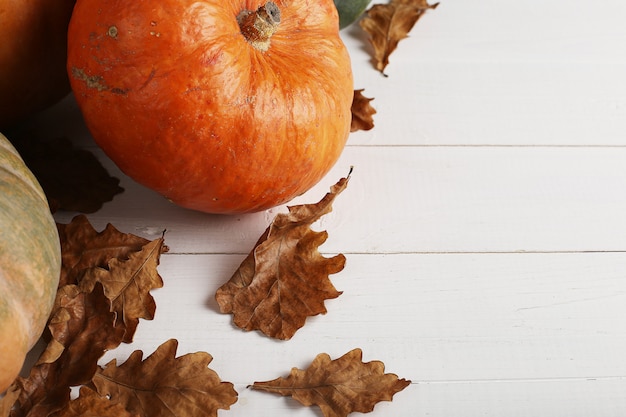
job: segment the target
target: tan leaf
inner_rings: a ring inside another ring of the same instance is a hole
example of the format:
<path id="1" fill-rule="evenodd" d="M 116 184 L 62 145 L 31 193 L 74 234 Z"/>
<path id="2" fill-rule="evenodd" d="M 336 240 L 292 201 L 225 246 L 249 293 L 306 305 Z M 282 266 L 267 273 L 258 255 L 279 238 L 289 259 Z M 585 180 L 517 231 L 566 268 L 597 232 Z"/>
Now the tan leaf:
<path id="1" fill-rule="evenodd" d="M 384 374 L 384 364 L 379 361 L 362 363 L 362 350 L 355 349 L 335 360 L 331 360 L 327 354 L 318 354 L 307 370 L 292 369 L 290 375 L 286 378 L 280 378 L 270 381 L 253 383 L 250 388 L 274 393 L 284 396 L 290 396 L 306 406 L 317 405 L 325 417 L 344 417 L 353 412 L 367 413 L 372 411 L 377 403 L 381 401 L 391 401 L 394 394 L 406 388 L 411 381 L 398 378 L 396 374 Z"/>
<path id="2" fill-rule="evenodd" d="M 96 285 L 88 292 L 83 291 L 76 285 L 67 285 L 58 290 L 53 310 L 48 323 L 48 329 L 52 338 L 36 364 L 50 363 L 55 362 L 67 348 L 73 345 L 73 350 L 81 342 L 90 344 L 82 346 L 81 353 L 85 359 L 92 355 L 96 355 L 95 359 L 88 374 L 95 372 L 95 363 L 104 352 L 118 346 L 123 341 L 124 327 L 115 326 L 115 314 L 110 311 L 110 303 L 106 297 L 102 285 Z M 83 363 L 81 370 L 87 370 Z M 93 349 L 91 354 L 84 352 Z"/>
<path id="3" fill-rule="evenodd" d="M 370 103 L 373 98 L 368 98 L 362 95 L 363 89 L 358 90 L 354 90 L 354 94 L 351 112 L 352 110 L 351 133 L 360 130 L 370 130 L 374 127 L 373 116 L 377 111 L 372 107 Z"/>
<path id="4" fill-rule="evenodd" d="M 349 176 L 336 183 L 322 200 L 315 204 L 308 204 L 289 207 L 289 212 L 278 214 L 230 280 L 217 290 L 216 297 L 221 312 L 233 314 L 234 325 L 246 330 L 259 330 L 268 336 L 284 340 L 290 339 L 304 324 L 308 316 L 326 313 L 324 300 L 338 297 L 341 293 L 334 288 L 328 276 L 343 270 L 346 258 L 341 254 L 328 258 L 323 257 L 317 249 L 327 238 L 327 232 L 314 232 L 309 226 L 332 210 L 332 204 L 337 195 L 347 187 Z"/>
<path id="5" fill-rule="evenodd" d="M 377 69 L 384 74 L 384 71 L 389 62 L 389 57 L 393 51 L 397 48 L 399 41 L 407 37 L 410 31 L 418 20 L 422 17 L 427 10 L 436 8 L 439 3 L 429 5 L 427 0 L 392 0 L 386 4 L 376 4 L 367 10 L 364 16 L 359 23 L 362 29 L 369 34 L 369 39 L 374 49 L 374 58 Z"/>
<path id="6" fill-rule="evenodd" d="M 93 382 L 99 394 L 107 397 L 111 400 L 124 406 L 127 410 L 140 416 L 151 417 L 169 416 L 173 417 L 198 416 L 217 416 L 217 409 L 229 409 L 237 400 L 237 394 L 231 383 L 221 381 L 218 375 L 208 367 L 213 358 L 208 353 L 198 352 L 175 358 L 178 341 L 171 339 L 158 347 L 156 351 L 144 360 L 142 351 L 136 351 L 119 367 L 114 359 L 94 376 Z"/>
<path id="7" fill-rule="evenodd" d="M 3 397 L 0 397 L 0 417 L 8 417 L 13 406 L 19 398 L 20 392 L 16 384 L 13 384 L 8 388 Z"/>
<path id="8" fill-rule="evenodd" d="M 106 268 L 108 261 L 114 258 L 127 259 L 130 253 L 138 251 L 150 241 L 141 237 L 128 233 L 122 233 L 109 223 L 102 232 L 97 232 L 89 222 L 86 216 L 78 215 L 68 224 L 57 224 L 60 237 L 62 253 L 62 266 L 60 287 L 69 284 L 77 284 L 86 269 L 94 267 Z"/>
<path id="9" fill-rule="evenodd" d="M 90 292 L 98 281 L 102 285 L 106 296 L 111 302 L 111 309 L 116 313 L 116 317 L 121 318 L 126 330 L 124 338 L 125 343 L 131 343 L 140 319 L 153 320 L 157 305 L 149 291 L 163 286 L 163 281 L 157 270 L 164 240 L 159 238 L 145 244 L 140 251 L 130 253 L 128 260 L 112 259 L 108 262 L 107 269 L 97 267 L 86 269 L 79 285 L 82 291 Z"/>
<path id="10" fill-rule="evenodd" d="M 71 343 L 82 331 L 85 325 L 85 317 L 86 311 L 84 307 L 88 295 L 82 294 L 77 285 L 67 285 L 58 289 L 56 296 L 55 302 L 48 321 L 48 330 L 50 333 L 50 339 L 44 351 L 38 359 L 37 364 L 52 363 L 57 360 Z M 103 304 L 105 313 L 112 321 L 114 317 L 110 312 L 106 312 L 106 304 Z M 97 295 L 94 295 L 93 300 L 97 300 Z"/>
<path id="11" fill-rule="evenodd" d="M 9 417 L 47 417 L 64 409 L 70 400 L 70 388 L 90 383 L 98 368 L 97 363 L 106 351 L 113 349 L 126 340 L 131 339 L 139 318 L 153 318 L 156 307 L 149 291 L 162 285 L 162 280 L 156 271 L 160 255 L 165 247 L 163 238 L 149 241 L 133 235 L 120 233 L 110 225 L 101 233 L 96 232 L 84 216 L 77 216 L 70 225 L 58 225 L 61 234 L 63 259 L 66 271 L 81 271 L 82 279 L 73 278 L 69 281 L 81 281 L 78 285 L 64 285 L 59 288 L 48 323 L 48 345 L 26 378 L 18 378 L 10 391 L 13 398 L 17 392 L 17 398 L 11 404 Z M 78 402 L 63 411 L 80 415 L 83 408 L 95 403 L 95 397 Z M 105 407 L 111 414 L 115 416 L 114 407 Z M 118 314 L 125 320 L 115 320 Z"/>
<path id="12" fill-rule="evenodd" d="M 84 386 L 80 388 L 79 397 L 69 402 L 67 406 L 59 413 L 54 417 L 83 417 L 87 416 L 108 417 L 135 417 L 138 415 L 129 413 L 122 405 L 113 402 L 105 397 L 101 396 L 92 390 Z"/>
<path id="13" fill-rule="evenodd" d="M 45 417 L 63 408 L 70 401 L 70 387 L 89 383 L 97 368 L 97 362 L 105 352 L 118 346 L 122 341 L 124 330 L 113 326 L 114 315 L 110 310 L 110 302 L 105 296 L 100 284 L 97 284 L 91 293 L 82 292 L 75 286 L 66 286 L 59 290 L 55 307 L 51 316 L 49 328 L 53 341 L 52 353 L 46 351 L 39 362 L 32 368 L 27 378 L 18 378 L 15 384 L 21 393 L 10 417 Z"/>

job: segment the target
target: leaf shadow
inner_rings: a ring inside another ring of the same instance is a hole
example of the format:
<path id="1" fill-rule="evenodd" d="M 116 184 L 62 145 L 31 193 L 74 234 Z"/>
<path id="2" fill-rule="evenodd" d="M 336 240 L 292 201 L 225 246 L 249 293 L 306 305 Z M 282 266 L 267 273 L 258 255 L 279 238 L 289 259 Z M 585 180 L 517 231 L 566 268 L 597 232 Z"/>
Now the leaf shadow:
<path id="1" fill-rule="evenodd" d="M 209 291 L 209 293 L 207 297 L 206 298 L 204 305 L 207 309 L 213 311 L 213 312 L 221 314 L 218 303 L 217 302 L 215 296 L 215 295 L 217 288 L 215 290 Z"/>
<path id="2" fill-rule="evenodd" d="M 368 35 L 359 25 L 360 19 L 343 29 L 346 35 L 355 40 L 359 42 L 359 50 L 365 52 L 370 58 L 370 63 L 374 68 L 376 67 L 375 52 Z"/>
<path id="3" fill-rule="evenodd" d="M 219 306 L 216 299 L 216 293 L 219 288 L 230 279 L 233 274 L 247 255 L 243 254 L 229 254 L 221 258 L 223 264 L 213 270 L 223 271 L 223 274 L 217 274 L 209 276 L 208 282 L 205 288 L 207 293 L 204 303 L 204 307 L 214 312 L 221 314 Z"/>

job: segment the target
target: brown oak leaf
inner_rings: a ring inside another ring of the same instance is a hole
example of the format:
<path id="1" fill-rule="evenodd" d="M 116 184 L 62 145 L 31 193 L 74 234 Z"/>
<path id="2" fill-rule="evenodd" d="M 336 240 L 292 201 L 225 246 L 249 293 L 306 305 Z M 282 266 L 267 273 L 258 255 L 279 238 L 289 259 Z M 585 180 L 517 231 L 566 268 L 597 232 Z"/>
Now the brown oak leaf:
<path id="1" fill-rule="evenodd" d="M 79 397 L 70 401 L 66 407 L 54 417 L 83 417 L 87 416 L 108 417 L 139 417 L 127 411 L 122 405 L 113 402 L 105 397 L 101 396 L 94 391 L 84 386 L 80 388 Z"/>
<path id="2" fill-rule="evenodd" d="M 58 289 L 53 309 L 48 322 L 48 328 L 50 339 L 46 348 L 37 361 L 37 365 L 56 362 L 67 349 L 74 344 L 76 346 L 81 341 L 89 341 L 94 338 L 92 346 L 83 346 L 84 349 L 94 348 L 92 355 L 95 360 L 91 360 L 91 369 L 83 365 L 80 371 L 85 371 L 87 375 L 93 375 L 96 368 L 96 362 L 104 351 L 115 348 L 122 342 L 124 329 L 120 327 L 116 328 L 114 321 L 115 314 L 111 312 L 110 305 L 101 285 L 95 286 L 89 292 L 83 291 L 76 285 L 68 285 Z M 101 349 L 96 348 L 102 343 Z M 85 358 L 90 355 L 85 354 Z"/>
<path id="3" fill-rule="evenodd" d="M 68 138 L 58 138 L 46 141 L 30 133 L 22 136 L 13 141 L 23 159 L 40 183 L 46 195 L 52 211 L 60 210 L 75 211 L 83 213 L 92 213 L 100 209 L 104 203 L 112 200 L 115 195 L 122 193 L 124 189 L 119 186 L 119 179 L 111 176 L 92 153 L 86 150 L 75 147 Z"/>
<path id="4" fill-rule="evenodd" d="M 338 194 L 346 188 L 349 180 L 349 175 L 335 184 L 322 200 L 315 204 L 308 204 L 288 207 L 289 212 L 278 214 L 229 281 L 218 289 L 215 296 L 221 312 L 233 314 L 234 324 L 244 330 L 259 330 L 267 336 L 287 341 L 303 326 L 308 316 L 326 313 L 324 300 L 338 297 L 342 293 L 335 289 L 328 276 L 341 271 L 345 263 L 345 255 L 339 254 L 330 258 L 323 257 L 317 249 L 327 238 L 327 232 L 315 232 L 309 227 L 322 216 L 332 211 L 332 204 Z"/>
<path id="5" fill-rule="evenodd" d="M 4 394 L 4 396 L 0 396 L 0 417 L 8 417 L 13 406 L 19 398 L 20 391 L 14 383 Z"/>
<path id="6" fill-rule="evenodd" d="M 131 253 L 126 261 L 114 258 L 110 260 L 106 268 L 94 267 L 86 270 L 79 285 L 82 291 L 90 292 L 98 281 L 102 284 L 106 297 L 111 301 L 111 310 L 116 313 L 116 318 L 121 318 L 126 329 L 124 337 L 124 343 L 131 343 L 140 319 L 153 320 L 156 309 L 156 303 L 150 293 L 152 289 L 163 287 L 163 281 L 157 270 L 164 240 L 159 238 L 145 244 L 140 251 Z"/>
<path id="7" fill-rule="evenodd" d="M 163 243 L 163 238 L 150 241 L 131 235 L 122 234 L 111 226 L 101 233 L 95 231 L 83 215 L 68 225 L 59 225 L 62 243 L 62 260 L 65 271 L 81 271 L 82 277 L 79 284 L 67 284 L 59 288 L 48 323 L 47 346 L 26 378 L 18 378 L 12 388 L 18 395 L 11 405 L 9 417 L 46 417 L 58 412 L 70 402 L 70 388 L 90 383 L 98 368 L 97 363 L 104 353 L 131 339 L 139 318 L 152 318 L 154 314 L 154 301 L 148 293 L 150 289 L 162 285 L 162 280 L 156 271 Z M 120 291 L 119 285 L 126 285 L 125 291 Z M 118 315 L 125 320 L 115 320 Z M 70 281 L 79 281 L 75 276 Z M 120 302 L 126 296 L 131 298 Z M 116 256 L 126 257 L 119 260 Z"/>
<path id="8" fill-rule="evenodd" d="M 216 372 L 207 367 L 213 359 L 208 353 L 198 352 L 175 357 L 178 344 L 175 339 L 170 339 L 157 348 L 157 350 L 144 360 L 142 351 L 134 351 L 122 365 L 118 366 L 114 359 L 95 375 L 93 382 L 98 393 L 116 403 L 122 404 L 128 411 L 143 417 L 154 417 L 217 416 L 217 409 L 229 409 L 237 400 L 237 393 L 230 382 L 222 382 Z"/>
<path id="9" fill-rule="evenodd" d="M 86 216 L 78 215 L 72 219 L 69 224 L 57 224 L 60 238 L 62 255 L 62 264 L 61 277 L 59 286 L 78 283 L 87 269 L 95 267 L 106 268 L 110 259 L 127 259 L 131 253 L 139 251 L 150 240 L 128 233 L 122 233 L 109 223 L 102 232 L 97 232 L 90 223 Z M 167 247 L 164 247 L 163 251 L 167 251 Z"/>
<path id="10" fill-rule="evenodd" d="M 435 9 L 439 3 L 429 5 L 427 0 L 392 0 L 386 4 L 376 4 L 368 9 L 359 23 L 362 29 L 369 34 L 369 39 L 374 49 L 374 58 L 376 67 L 383 75 L 385 69 L 389 62 L 389 57 L 393 51 L 397 48 L 399 41 L 407 37 L 410 31 L 416 23 L 424 14 L 429 9 Z"/>
<path id="11" fill-rule="evenodd" d="M 255 382 L 251 388 L 286 396 L 290 396 L 306 406 L 317 405 L 325 417 L 344 417 L 353 412 L 367 413 L 372 411 L 377 403 L 381 401 L 392 401 L 393 395 L 407 387 L 412 382 L 405 379 L 400 379 L 394 374 L 384 374 L 384 364 L 379 361 L 362 363 L 362 350 L 354 349 L 338 359 L 333 360 L 326 354 L 319 354 L 306 370 L 292 369 L 289 377 L 263 382 Z"/>
<path id="12" fill-rule="evenodd" d="M 63 408 L 70 401 L 70 387 L 89 383 L 97 369 L 97 362 L 105 352 L 118 346 L 122 340 L 124 329 L 115 328 L 113 324 L 113 314 L 110 310 L 110 301 L 105 297 L 102 287 L 98 284 L 91 293 L 82 292 L 75 286 L 65 286 L 59 290 L 51 318 L 49 327 L 52 338 L 53 352 L 45 352 L 26 378 L 18 377 L 14 385 L 20 392 L 16 402 L 10 413 L 10 417 L 46 417 Z"/>
<path id="13" fill-rule="evenodd" d="M 377 111 L 369 103 L 374 99 L 363 96 L 363 89 L 358 90 L 354 90 L 354 94 L 351 111 L 352 111 L 351 132 L 354 132 L 360 130 L 370 130 L 374 127 L 373 116 Z"/>

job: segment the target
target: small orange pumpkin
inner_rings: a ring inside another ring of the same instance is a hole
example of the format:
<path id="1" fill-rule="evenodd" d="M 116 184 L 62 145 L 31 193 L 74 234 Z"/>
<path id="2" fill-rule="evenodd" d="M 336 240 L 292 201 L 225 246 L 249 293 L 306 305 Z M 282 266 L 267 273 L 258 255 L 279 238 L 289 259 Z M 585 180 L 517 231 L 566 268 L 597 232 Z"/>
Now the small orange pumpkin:
<path id="1" fill-rule="evenodd" d="M 59 236 L 45 196 L 37 181 L 14 148 L 4 136 L 0 133 L 0 394 L 11 384 L 18 374 L 24 362 L 27 352 L 32 348 L 43 332 L 53 305 L 60 276 L 61 258 Z"/>
<path id="2" fill-rule="evenodd" d="M 284 203 L 314 186 L 335 164 L 345 145 L 350 129 L 353 82 L 349 55 L 339 36 L 338 13 L 332 0 L 279 0 L 266 2 L 257 0 L 132 0 L 78 0 L 70 24 L 68 35 L 68 72 L 72 88 L 87 125 L 99 146 L 127 175 L 182 206 L 211 213 L 228 213 L 258 211 Z"/>

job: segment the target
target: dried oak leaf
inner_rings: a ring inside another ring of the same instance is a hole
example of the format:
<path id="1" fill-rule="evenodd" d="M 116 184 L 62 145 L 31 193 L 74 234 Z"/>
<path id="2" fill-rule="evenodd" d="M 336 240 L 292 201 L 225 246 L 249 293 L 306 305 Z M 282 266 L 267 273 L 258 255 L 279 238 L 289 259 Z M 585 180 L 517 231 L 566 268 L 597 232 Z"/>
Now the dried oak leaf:
<path id="1" fill-rule="evenodd" d="M 307 370 L 292 369 L 289 377 L 263 382 L 255 382 L 250 388 L 278 394 L 284 396 L 290 396 L 306 406 L 317 405 L 325 417 L 344 417 L 353 412 L 367 413 L 372 411 L 377 403 L 381 401 L 391 401 L 393 395 L 407 387 L 412 382 L 405 379 L 399 379 L 396 374 L 384 374 L 384 364 L 379 361 L 362 363 L 362 350 L 355 349 L 335 360 L 331 360 L 327 354 L 318 354 Z"/>
<path id="2" fill-rule="evenodd" d="M 109 223 L 102 232 L 97 232 L 90 223 L 86 216 L 78 215 L 72 219 L 69 224 L 57 224 L 60 238 L 62 255 L 62 266 L 60 282 L 60 286 L 78 283 L 87 269 L 95 267 L 106 268 L 108 262 L 112 259 L 128 259 L 131 253 L 139 251 L 150 240 L 128 233 L 122 233 Z M 164 247 L 164 252 L 168 249 Z"/>
<path id="3" fill-rule="evenodd" d="M 415 24 L 424 14 L 429 9 L 435 9 L 439 3 L 429 5 L 427 0 L 392 0 L 386 4 L 376 4 L 366 11 L 364 16 L 359 23 L 362 29 L 369 34 L 369 39 L 374 49 L 374 58 L 377 69 L 384 74 L 384 71 L 389 62 L 389 57 L 396 48 L 400 40 L 406 38 L 408 34 Z"/>
<path id="4" fill-rule="evenodd" d="M 10 390 L 11 395 L 2 400 L 0 417 L 46 417 L 56 413 L 67 405 L 70 399 L 70 388 L 90 383 L 98 368 L 97 363 L 105 352 L 132 338 L 139 318 L 153 318 L 155 308 L 154 301 L 149 293 L 150 289 L 162 286 L 162 280 L 156 271 L 160 255 L 163 249 L 163 238 L 150 241 L 132 235 L 122 234 L 109 225 L 103 233 L 97 233 L 83 216 L 79 216 L 69 225 L 58 225 L 62 242 L 62 259 L 65 271 L 80 271 L 82 278 L 79 285 L 66 283 L 59 288 L 48 323 L 48 345 L 26 378 L 18 378 Z M 71 277 L 70 282 L 78 281 L 78 277 Z M 124 318 L 116 321 L 117 316 Z M 110 269 L 101 268 L 101 264 Z"/>
<path id="5" fill-rule="evenodd" d="M 84 386 L 80 388 L 79 397 L 69 402 L 66 407 L 54 417 L 83 417 L 87 416 L 108 417 L 139 417 L 127 411 L 122 405 L 115 403 Z"/>
<path id="6" fill-rule="evenodd" d="M 288 207 L 289 212 L 278 214 L 229 281 L 218 289 L 215 296 L 221 312 L 233 314 L 234 324 L 244 330 L 259 330 L 267 336 L 287 341 L 303 326 L 308 316 L 326 313 L 324 300 L 338 297 L 342 293 L 335 289 L 329 279 L 329 274 L 340 272 L 345 265 L 345 255 L 339 254 L 331 258 L 322 257 L 317 248 L 327 239 L 327 232 L 315 232 L 309 227 L 322 216 L 332 211 L 332 204 L 338 194 L 347 187 L 349 175 L 331 187 L 331 191 L 318 203 Z"/>
<path id="7" fill-rule="evenodd" d="M 363 89 L 358 90 L 354 90 L 354 95 L 351 109 L 352 113 L 351 128 L 351 133 L 360 130 L 370 130 L 374 127 L 373 116 L 377 111 L 369 103 L 374 99 L 363 96 Z"/>
<path id="8" fill-rule="evenodd" d="M 98 393 L 123 406 L 130 412 L 145 417 L 174 416 L 178 417 L 195 416 L 217 416 L 217 409 L 229 409 L 237 400 L 237 393 L 231 383 L 221 381 L 217 373 L 207 367 L 213 358 L 208 353 L 198 352 L 175 357 L 178 343 L 174 338 L 160 345 L 155 352 L 142 361 L 143 352 L 134 351 L 122 365 L 117 366 L 114 359 L 95 375 L 93 383 Z"/>
<path id="9" fill-rule="evenodd" d="M 104 289 L 104 293 L 111 303 L 111 309 L 116 315 L 116 320 L 121 318 L 126 329 L 124 343 L 131 343 L 140 319 L 153 320 L 156 309 L 156 304 L 150 290 L 163 287 L 163 281 L 157 270 L 164 240 L 159 238 L 145 244 L 140 251 L 131 253 L 126 261 L 114 258 L 110 260 L 106 268 L 94 267 L 86 270 L 79 284 L 82 291 L 90 293 L 97 282 L 101 283 Z"/>
<path id="10" fill-rule="evenodd" d="M 99 283 L 90 294 L 79 290 L 77 286 L 65 286 L 59 290 L 50 320 L 49 329 L 53 339 L 50 343 L 52 352 L 46 350 L 27 378 L 18 377 L 14 385 L 19 391 L 19 396 L 10 413 L 9 417 L 47 417 L 63 408 L 70 401 L 70 387 L 89 383 L 96 371 L 98 361 L 106 351 L 117 347 L 123 339 L 124 329 L 113 327 L 114 313 L 110 312 L 110 302 L 105 296 Z"/>
<path id="11" fill-rule="evenodd" d="M 78 343 L 89 341 L 92 346 L 82 346 L 82 355 L 92 363 L 89 367 L 82 366 L 80 371 L 85 371 L 87 375 L 93 375 L 96 368 L 96 362 L 103 353 L 118 346 L 123 341 L 124 327 L 115 326 L 115 314 L 111 311 L 110 304 L 101 285 L 95 286 L 88 292 L 81 290 L 77 285 L 66 285 L 57 291 L 55 303 L 48 322 L 48 328 L 50 339 L 46 348 L 37 361 L 37 365 L 56 362 L 66 350 L 71 347 L 75 350 Z M 89 353 L 84 353 L 89 349 L 94 349 Z M 83 377 L 83 380 L 89 380 L 89 378 Z"/>
<path id="12" fill-rule="evenodd" d="M 0 397 L 0 417 L 8 417 L 13 406 L 16 402 L 19 397 L 20 392 L 17 386 L 14 384 L 5 392 L 3 397 Z"/>
<path id="13" fill-rule="evenodd" d="M 104 203 L 112 200 L 114 196 L 124 191 L 119 185 L 119 179 L 111 176 L 92 153 L 86 150 L 77 148 L 66 138 L 61 138 L 45 141 L 35 136 L 23 136 L 14 141 L 16 147 L 27 165 L 41 185 L 47 197 L 52 211 L 61 210 L 75 211 L 85 213 L 92 213 L 100 209 Z"/>

